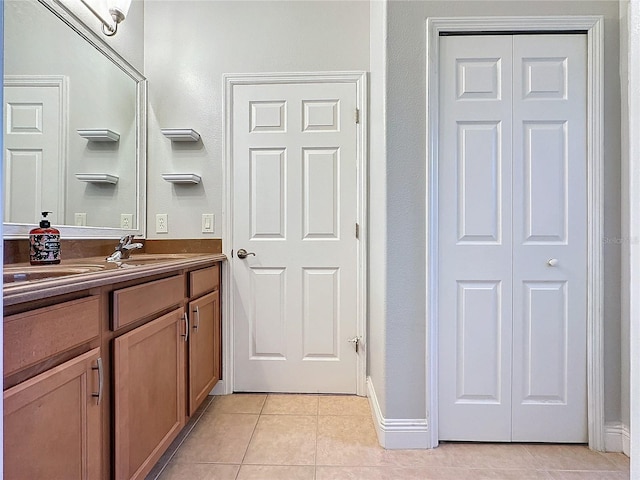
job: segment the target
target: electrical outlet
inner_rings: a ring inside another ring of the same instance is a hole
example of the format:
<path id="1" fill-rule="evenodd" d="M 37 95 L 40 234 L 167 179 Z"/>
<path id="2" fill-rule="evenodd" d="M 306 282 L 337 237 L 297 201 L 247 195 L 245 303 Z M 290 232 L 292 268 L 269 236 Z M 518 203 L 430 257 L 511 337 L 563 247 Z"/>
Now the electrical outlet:
<path id="1" fill-rule="evenodd" d="M 214 214 L 202 214 L 202 233 L 214 233 L 214 231 L 215 219 Z"/>
<path id="2" fill-rule="evenodd" d="M 85 226 L 87 225 L 86 221 L 87 215 L 86 213 L 75 213 L 74 216 L 75 226 Z"/>
<path id="3" fill-rule="evenodd" d="M 132 229 L 133 227 L 133 214 L 123 214 L 125 213 L 121 214 L 121 225 L 120 225 L 122 229 Z"/>
<path id="4" fill-rule="evenodd" d="M 168 233 L 168 216 L 165 212 L 165 214 L 156 214 L 156 233 Z"/>

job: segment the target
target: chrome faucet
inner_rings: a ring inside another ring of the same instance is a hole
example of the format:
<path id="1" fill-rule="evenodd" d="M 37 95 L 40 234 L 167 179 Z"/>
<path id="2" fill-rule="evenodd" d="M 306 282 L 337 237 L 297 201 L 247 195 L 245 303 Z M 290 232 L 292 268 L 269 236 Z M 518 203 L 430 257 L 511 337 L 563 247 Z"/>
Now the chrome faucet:
<path id="1" fill-rule="evenodd" d="M 143 243 L 132 243 L 135 235 L 129 234 L 130 235 L 125 235 L 120 238 L 119 243 L 115 248 L 115 252 L 106 258 L 106 262 L 117 262 L 124 259 L 128 259 L 130 255 L 132 250 L 139 249 L 143 247 Z"/>

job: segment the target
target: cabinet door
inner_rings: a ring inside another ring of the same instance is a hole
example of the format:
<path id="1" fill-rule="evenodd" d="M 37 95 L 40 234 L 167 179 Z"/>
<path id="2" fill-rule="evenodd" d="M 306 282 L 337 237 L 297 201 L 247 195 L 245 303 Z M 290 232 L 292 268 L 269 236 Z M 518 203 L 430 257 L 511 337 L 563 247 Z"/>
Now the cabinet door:
<path id="1" fill-rule="evenodd" d="M 183 307 L 114 339 L 114 387 L 115 463 L 114 468 L 116 480 L 144 478 L 185 424 L 185 337 L 188 328 Z"/>
<path id="2" fill-rule="evenodd" d="M 220 378 L 221 367 L 220 362 L 221 334 L 219 291 L 216 291 L 189 303 L 189 308 L 191 319 L 191 334 L 189 340 L 189 415 L 192 415 L 207 396 Z"/>
<path id="3" fill-rule="evenodd" d="M 98 479 L 102 477 L 101 467 L 102 459 L 101 399 L 97 395 L 102 392 L 100 383 L 104 381 L 100 358 L 100 349 L 96 348 L 9 389 L 4 392 L 4 479 Z"/>

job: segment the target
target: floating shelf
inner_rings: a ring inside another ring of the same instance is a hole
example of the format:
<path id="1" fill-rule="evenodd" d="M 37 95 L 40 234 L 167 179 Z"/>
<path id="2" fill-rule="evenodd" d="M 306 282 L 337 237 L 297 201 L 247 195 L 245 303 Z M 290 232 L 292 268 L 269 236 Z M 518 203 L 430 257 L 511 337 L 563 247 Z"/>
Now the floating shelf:
<path id="1" fill-rule="evenodd" d="M 175 173 L 171 174 L 162 174 L 162 178 L 166 181 L 171 183 L 184 184 L 196 184 L 200 183 L 201 179 L 200 175 L 194 174 L 182 174 Z"/>
<path id="2" fill-rule="evenodd" d="M 173 141 L 195 142 L 200 139 L 200 134 L 192 129 L 161 129 L 162 134 Z"/>
<path id="3" fill-rule="evenodd" d="M 104 173 L 76 173 L 75 175 L 78 180 L 91 183 L 104 184 L 117 184 L 119 178 L 118 176 Z"/>
<path id="4" fill-rule="evenodd" d="M 77 131 L 80 136 L 90 141 L 99 142 L 115 142 L 119 141 L 120 134 L 114 131 L 107 129 L 78 129 Z"/>

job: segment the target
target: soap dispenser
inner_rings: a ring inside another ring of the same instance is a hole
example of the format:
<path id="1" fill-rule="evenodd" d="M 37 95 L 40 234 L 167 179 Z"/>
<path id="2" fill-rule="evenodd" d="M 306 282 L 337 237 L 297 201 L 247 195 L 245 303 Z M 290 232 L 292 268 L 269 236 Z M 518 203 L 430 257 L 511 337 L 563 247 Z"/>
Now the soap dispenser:
<path id="1" fill-rule="evenodd" d="M 29 232 L 30 252 L 30 264 L 34 265 L 59 264 L 61 260 L 60 255 L 60 231 L 52 227 L 49 221 L 46 217 L 50 212 L 45 211 L 41 213 L 43 217 L 39 224 L 39 228 L 34 228 Z"/>

